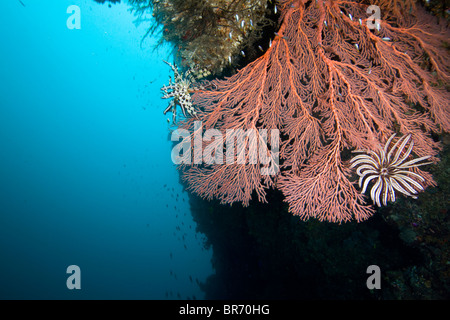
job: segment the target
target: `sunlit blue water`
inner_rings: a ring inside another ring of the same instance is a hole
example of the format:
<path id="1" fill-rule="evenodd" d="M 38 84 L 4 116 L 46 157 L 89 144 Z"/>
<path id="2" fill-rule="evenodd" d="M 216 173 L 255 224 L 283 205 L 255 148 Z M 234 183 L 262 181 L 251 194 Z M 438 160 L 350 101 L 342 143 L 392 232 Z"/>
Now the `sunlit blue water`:
<path id="1" fill-rule="evenodd" d="M 152 53 L 155 39 L 149 39 L 140 48 L 140 41 L 146 30 L 146 25 L 136 27 L 126 5 L 99 5 L 90 0 L 22 0 L 25 7 L 17 0 L 2 1 L 0 16 L 1 49 L 0 54 L 0 299 L 52 299 L 57 298 L 116 299 L 121 298 L 154 299 L 198 297 L 204 296 L 195 280 L 204 281 L 212 272 L 210 251 L 203 250 L 201 235 L 195 233 L 195 224 L 191 218 L 187 196 L 179 184 L 176 169 L 171 160 L 166 117 L 162 113 L 168 102 L 160 99 L 160 87 L 167 82 L 170 71 L 161 59 L 170 59 L 168 47 Z M 75 264 L 81 268 L 81 290 L 68 290 L 66 284 L 66 267 Z M 81 30 L 68 30 L 66 22 L 70 15 L 66 12 L 69 5 L 78 5 L 81 10 Z"/>

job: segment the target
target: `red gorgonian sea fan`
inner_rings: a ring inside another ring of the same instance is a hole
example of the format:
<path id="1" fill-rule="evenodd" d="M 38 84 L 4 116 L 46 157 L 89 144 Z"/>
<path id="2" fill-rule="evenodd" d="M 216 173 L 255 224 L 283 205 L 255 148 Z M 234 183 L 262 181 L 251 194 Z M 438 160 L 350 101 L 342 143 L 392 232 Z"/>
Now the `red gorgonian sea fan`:
<path id="1" fill-rule="evenodd" d="M 377 150 L 396 132 L 398 137 L 409 135 L 414 143 L 414 157 L 436 156 L 440 146 L 430 136 L 430 132 L 450 131 L 449 93 L 445 88 L 450 76 L 450 67 L 447 49 L 442 44 L 450 39 L 448 29 L 443 29 L 419 7 L 401 17 L 398 6 L 388 14 L 381 12 L 381 20 L 373 21 L 367 5 L 350 1 L 325 1 L 283 0 L 276 5 L 281 14 L 280 27 L 265 54 L 225 80 L 214 80 L 207 89 L 196 92 L 191 98 L 197 111 L 197 118 L 188 118 L 178 126 L 192 133 L 184 140 L 190 142 L 210 128 L 222 134 L 239 130 L 251 130 L 257 134 L 252 137 L 246 136 L 247 150 L 268 140 L 263 130 L 279 130 L 282 139 L 279 147 L 280 169 L 276 175 L 260 175 L 260 169 L 274 164 L 252 161 L 248 152 L 245 164 L 206 163 L 181 166 L 182 174 L 192 191 L 207 199 L 218 198 L 224 203 L 240 202 L 247 206 L 255 193 L 259 201 L 265 201 L 266 189 L 272 187 L 282 191 L 292 213 L 306 219 L 311 217 L 332 222 L 363 221 L 372 215 L 374 210 L 357 188 L 348 157 L 349 150 Z M 203 154 L 222 148 L 221 139 L 209 139 L 192 148 L 192 156 L 201 159 Z M 435 184 L 430 174 L 415 167 L 414 172 L 424 178 L 423 187 Z M 267 145 L 274 149 L 276 142 L 267 141 Z M 383 14 L 390 19 L 383 21 Z"/>

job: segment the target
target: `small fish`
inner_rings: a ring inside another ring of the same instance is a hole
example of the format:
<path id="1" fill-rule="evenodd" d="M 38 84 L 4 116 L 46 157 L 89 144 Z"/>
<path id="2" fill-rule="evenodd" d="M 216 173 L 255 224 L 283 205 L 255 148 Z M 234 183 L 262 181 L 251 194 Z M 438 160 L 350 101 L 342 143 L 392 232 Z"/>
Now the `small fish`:
<path id="1" fill-rule="evenodd" d="M 20 4 L 24 7 L 26 7 L 26 5 L 20 0 L 18 0 Z"/>

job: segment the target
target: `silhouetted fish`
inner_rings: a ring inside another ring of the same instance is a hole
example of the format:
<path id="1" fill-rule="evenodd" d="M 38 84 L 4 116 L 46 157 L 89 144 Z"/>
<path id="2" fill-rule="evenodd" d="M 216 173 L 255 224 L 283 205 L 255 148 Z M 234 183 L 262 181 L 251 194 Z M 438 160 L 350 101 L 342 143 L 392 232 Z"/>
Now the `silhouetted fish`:
<path id="1" fill-rule="evenodd" d="M 24 7 L 26 7 L 26 5 L 20 0 L 18 0 L 20 4 Z"/>

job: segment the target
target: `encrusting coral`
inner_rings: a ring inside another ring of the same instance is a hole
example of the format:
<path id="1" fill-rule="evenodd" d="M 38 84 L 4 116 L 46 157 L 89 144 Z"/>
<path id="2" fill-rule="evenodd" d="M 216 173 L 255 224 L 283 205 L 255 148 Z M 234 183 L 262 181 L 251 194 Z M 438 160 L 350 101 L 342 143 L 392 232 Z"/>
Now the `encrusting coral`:
<path id="1" fill-rule="evenodd" d="M 149 29 L 149 33 L 162 32 L 161 42 L 170 42 L 174 47 L 175 53 L 183 68 L 193 69 L 195 77 L 200 78 L 219 73 L 226 67 L 235 63 L 235 56 L 245 56 L 245 47 L 250 47 L 260 37 L 262 29 L 272 22 L 266 17 L 273 5 L 271 0 L 237 0 L 233 1 L 225 0 L 161 0 L 157 1 L 145 0 L 129 0 L 133 11 L 143 19 L 150 10 L 157 23 Z"/>

